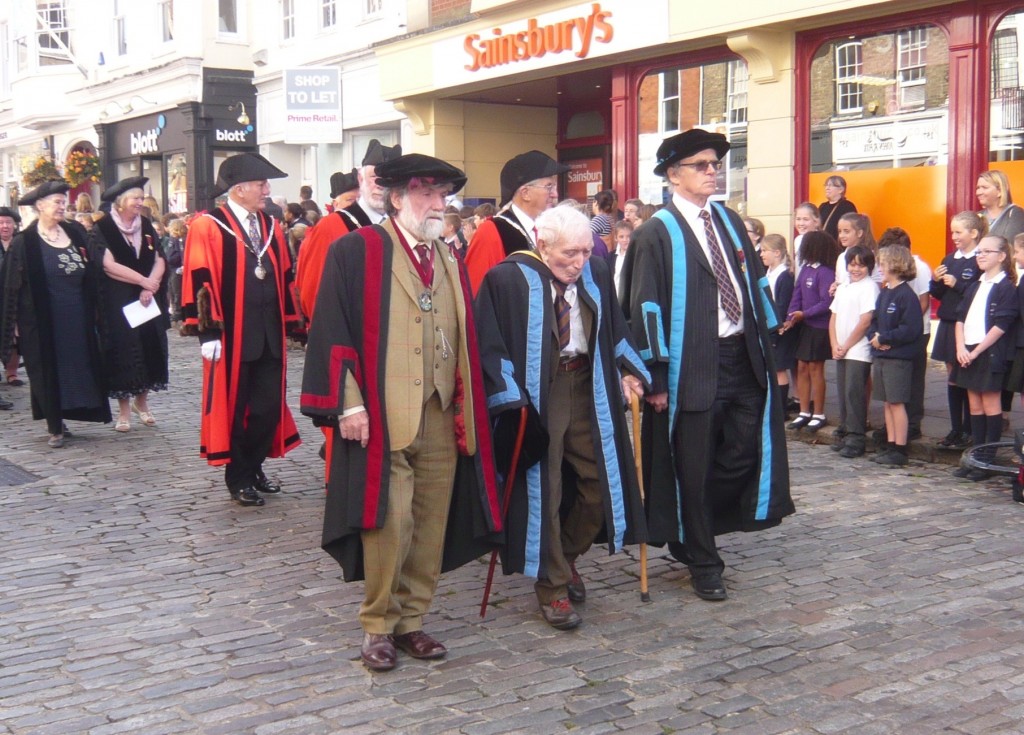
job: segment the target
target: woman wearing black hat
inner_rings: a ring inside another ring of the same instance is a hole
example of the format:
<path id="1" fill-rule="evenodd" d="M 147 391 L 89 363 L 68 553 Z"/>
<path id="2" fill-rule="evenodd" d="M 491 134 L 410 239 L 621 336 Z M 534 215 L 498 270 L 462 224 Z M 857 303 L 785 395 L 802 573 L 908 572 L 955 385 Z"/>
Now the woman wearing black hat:
<path id="1" fill-rule="evenodd" d="M 2 274 L 2 267 L 7 252 L 10 248 L 21 222 L 21 218 L 16 208 L 6 207 L 0 207 L 0 274 Z M 20 357 L 17 351 L 17 345 L 15 341 L 10 359 L 5 365 L 5 373 L 8 384 L 15 387 L 23 386 L 23 382 L 18 378 L 17 371 L 20 364 Z M 6 410 L 14 406 L 8 402 L 0 398 L 0 409 Z M 2 275 L 0 275 L 0 283 L 2 283 Z"/>
<path id="2" fill-rule="evenodd" d="M 170 325 L 168 316 L 164 311 L 157 317 L 132 328 L 123 312 L 124 307 L 137 301 L 147 307 L 157 298 L 157 304 L 164 303 L 161 284 L 166 265 L 157 235 L 150 220 L 141 214 L 146 177 L 132 177 L 118 182 L 106 190 L 101 198 L 112 205 L 109 214 L 96 222 L 92 235 L 94 243 L 102 253 L 103 268 L 106 274 L 104 304 L 107 333 L 104 347 L 108 396 L 118 399 L 119 413 L 115 427 L 118 432 L 129 432 L 132 410 L 145 426 L 155 426 L 156 420 L 148 406 L 148 392 L 166 390 L 168 382 L 168 353 L 166 332 Z"/>
<path id="3" fill-rule="evenodd" d="M 0 357 L 9 359 L 16 327 L 30 383 L 33 419 L 46 419 L 50 447 L 61 447 L 69 433 L 63 423 L 64 419 L 108 423 L 111 417 L 102 379 L 101 358 L 97 333 L 98 293 L 101 276 L 99 266 L 79 228 L 64 222 L 68 185 L 61 181 L 44 183 L 25 195 L 19 202 L 22 206 L 33 205 L 39 218 L 16 237 L 5 260 L 3 271 L 3 301 L 0 313 Z"/>

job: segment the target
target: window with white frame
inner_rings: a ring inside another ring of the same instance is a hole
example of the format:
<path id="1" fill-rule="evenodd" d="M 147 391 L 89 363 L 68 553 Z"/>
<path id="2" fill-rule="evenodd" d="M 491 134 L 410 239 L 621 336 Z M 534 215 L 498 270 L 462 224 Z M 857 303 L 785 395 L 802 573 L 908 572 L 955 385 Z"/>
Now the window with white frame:
<path id="1" fill-rule="evenodd" d="M 282 34 L 282 39 L 287 40 L 295 37 L 295 0 L 281 0 Z"/>
<path id="2" fill-rule="evenodd" d="M 324 29 L 333 27 L 337 21 L 337 13 L 336 0 L 321 0 L 320 27 Z"/>
<path id="3" fill-rule="evenodd" d="M 365 0 L 364 12 L 366 17 L 374 17 L 379 15 L 383 12 L 384 0 Z"/>
<path id="4" fill-rule="evenodd" d="M 660 113 L 659 117 L 661 133 L 679 131 L 679 107 L 680 103 L 679 90 L 679 69 L 673 69 L 659 75 L 660 81 L 659 87 L 660 105 Z"/>
<path id="5" fill-rule="evenodd" d="M 161 34 L 161 39 L 165 44 L 174 40 L 174 33 L 173 0 L 159 0 L 158 7 L 159 11 Z"/>
<path id="6" fill-rule="evenodd" d="M 856 41 L 839 45 L 835 48 L 836 92 L 836 114 L 848 114 L 861 112 L 863 104 L 863 90 L 860 80 L 862 76 L 862 45 L 861 41 Z"/>
<path id="7" fill-rule="evenodd" d="M 37 3 L 37 13 L 41 21 L 38 31 L 38 45 L 42 63 L 69 63 L 65 49 L 69 48 L 70 42 L 67 9 L 65 0 L 43 0 Z"/>
<path id="8" fill-rule="evenodd" d="M 239 34 L 238 0 L 218 0 L 218 28 L 220 33 L 231 34 Z"/>
<path id="9" fill-rule="evenodd" d="M 926 53 L 928 42 L 927 28 L 919 27 L 900 31 L 897 36 L 897 75 L 898 101 L 901 109 L 924 107 L 926 102 Z"/>
<path id="10" fill-rule="evenodd" d="M 12 61 L 11 54 L 13 46 L 10 44 L 9 25 L 5 22 L 0 23 L 0 98 L 6 98 L 10 96 L 11 92 L 11 71 Z"/>
<path id="11" fill-rule="evenodd" d="M 127 43 L 124 12 L 125 0 L 114 0 L 113 5 L 113 19 L 114 47 L 118 56 L 125 56 L 127 53 Z"/>
<path id="12" fill-rule="evenodd" d="M 727 63 L 727 91 L 728 119 L 730 124 L 743 124 L 747 122 L 748 97 L 747 99 L 749 75 L 747 64 L 742 60 L 733 60 Z"/>

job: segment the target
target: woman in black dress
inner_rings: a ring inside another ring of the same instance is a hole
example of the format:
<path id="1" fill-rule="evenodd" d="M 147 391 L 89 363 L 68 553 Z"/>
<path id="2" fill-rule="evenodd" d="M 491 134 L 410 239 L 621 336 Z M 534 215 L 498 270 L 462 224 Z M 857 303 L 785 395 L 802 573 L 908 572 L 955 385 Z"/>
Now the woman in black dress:
<path id="1" fill-rule="evenodd" d="M 166 332 L 170 325 L 168 315 L 164 313 L 133 328 L 124 314 L 123 307 L 138 301 L 147 307 L 157 298 L 156 304 L 164 303 L 162 296 L 158 299 L 166 264 L 159 240 L 150 220 L 141 214 L 146 177 L 134 177 L 117 182 L 102 194 L 102 201 L 112 203 L 109 214 L 97 221 L 92 234 L 98 250 L 103 252 L 103 267 L 107 277 L 104 296 L 107 333 L 105 342 L 106 376 L 109 397 L 118 399 L 119 413 L 115 427 L 118 432 L 129 432 L 132 411 L 138 414 L 143 425 L 153 426 L 157 423 L 148 405 L 148 392 L 166 390 L 168 382 L 168 353 Z"/>
<path id="2" fill-rule="evenodd" d="M 21 198 L 19 205 L 35 207 L 38 218 L 15 238 L 8 253 L 3 270 L 3 299 L 0 314 L 0 357 L 8 359 L 17 327 L 19 346 L 29 378 L 33 419 L 46 419 L 50 447 L 59 448 L 69 434 L 64 419 L 108 423 L 111 417 L 104 384 L 98 334 L 98 295 L 102 274 L 81 229 L 64 221 L 68 185 L 62 181 L 44 183 Z"/>

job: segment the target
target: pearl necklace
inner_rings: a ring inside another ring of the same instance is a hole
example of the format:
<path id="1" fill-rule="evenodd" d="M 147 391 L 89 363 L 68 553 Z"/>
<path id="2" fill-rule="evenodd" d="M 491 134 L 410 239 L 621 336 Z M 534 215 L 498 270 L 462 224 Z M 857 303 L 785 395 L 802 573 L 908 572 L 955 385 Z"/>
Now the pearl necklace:
<path id="1" fill-rule="evenodd" d="M 51 235 L 44 231 L 40 227 L 39 232 L 40 234 L 47 242 L 54 243 L 58 242 L 61 238 L 63 234 L 63 230 L 59 227 L 58 227 L 55 234 Z"/>

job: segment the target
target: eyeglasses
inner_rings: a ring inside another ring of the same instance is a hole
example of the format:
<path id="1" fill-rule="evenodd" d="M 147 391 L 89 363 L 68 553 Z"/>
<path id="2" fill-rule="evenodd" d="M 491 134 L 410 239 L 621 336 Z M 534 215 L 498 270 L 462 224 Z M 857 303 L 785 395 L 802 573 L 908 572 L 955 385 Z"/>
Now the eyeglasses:
<path id="1" fill-rule="evenodd" d="M 531 184 L 523 185 L 528 188 L 541 188 L 547 190 L 549 193 L 557 190 L 557 184 L 555 183 L 544 184 L 544 185 L 535 184 Z"/>
<path id="2" fill-rule="evenodd" d="M 701 160 L 703 161 L 689 162 L 683 162 L 676 164 L 679 166 L 686 166 L 698 173 L 705 172 L 709 166 L 716 171 L 720 171 L 723 165 L 723 161 L 719 160 Z"/>
<path id="3" fill-rule="evenodd" d="M 978 255 L 990 255 L 999 254 L 1005 251 L 1000 250 L 988 249 L 979 249 L 974 252 Z"/>

